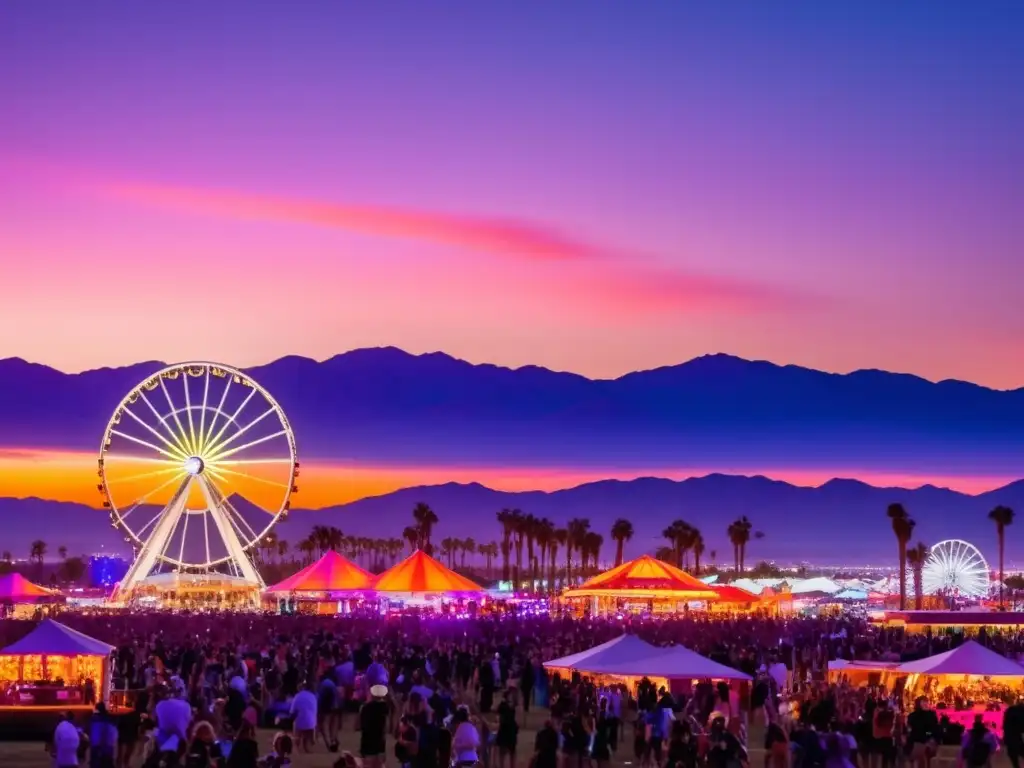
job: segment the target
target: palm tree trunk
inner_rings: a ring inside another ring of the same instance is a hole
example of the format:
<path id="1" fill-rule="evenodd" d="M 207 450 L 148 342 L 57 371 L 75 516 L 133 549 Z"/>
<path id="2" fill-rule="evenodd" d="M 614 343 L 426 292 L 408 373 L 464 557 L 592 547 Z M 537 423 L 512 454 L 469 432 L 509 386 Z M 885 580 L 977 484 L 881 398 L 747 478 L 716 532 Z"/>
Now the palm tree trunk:
<path id="1" fill-rule="evenodd" d="M 623 561 L 624 539 L 618 537 L 617 542 L 615 565 L 616 567 L 622 564 Z"/>
<path id="2" fill-rule="evenodd" d="M 1004 610 L 1004 555 L 1005 533 L 1004 527 L 1001 524 L 998 528 L 999 564 L 999 604 L 1000 610 Z"/>
<path id="3" fill-rule="evenodd" d="M 899 564 L 900 594 L 900 610 L 906 610 L 906 542 L 899 541 L 899 556 L 898 560 Z"/>

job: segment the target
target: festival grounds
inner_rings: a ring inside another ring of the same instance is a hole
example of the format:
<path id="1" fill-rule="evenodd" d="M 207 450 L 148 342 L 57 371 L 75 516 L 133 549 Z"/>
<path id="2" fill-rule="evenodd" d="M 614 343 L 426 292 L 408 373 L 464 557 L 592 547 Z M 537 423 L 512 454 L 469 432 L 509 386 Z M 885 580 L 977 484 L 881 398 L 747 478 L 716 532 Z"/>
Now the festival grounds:
<path id="1" fill-rule="evenodd" d="M 53 768 L 52 760 L 41 742 L 0 742 L 0 768 Z M 520 733 L 521 752 L 515 768 L 527 768 L 536 731 L 542 724 L 546 713 L 535 711 L 530 713 Z M 338 754 L 328 753 L 319 742 L 314 754 L 300 754 L 293 757 L 293 768 L 330 768 L 338 758 Z M 749 741 L 750 768 L 763 768 L 765 753 L 760 747 L 763 742 L 763 729 L 757 725 L 751 725 Z M 939 755 L 932 763 L 933 768 L 955 768 L 957 764 L 956 751 L 954 747 L 942 747 Z M 611 767 L 625 766 L 640 768 L 629 750 L 630 740 L 626 738 L 626 743 L 620 747 L 618 756 L 613 756 Z M 358 753 L 358 734 L 349 727 L 341 735 L 341 749 Z M 260 730 L 259 735 L 261 757 L 269 752 L 275 730 Z M 1009 768 L 1010 762 L 1001 752 L 992 763 L 999 768 Z M 388 768 L 398 768 L 392 753 L 389 757 Z M 142 759 L 139 755 L 132 766 L 141 766 Z M 389 750 L 393 746 L 389 739 Z"/>

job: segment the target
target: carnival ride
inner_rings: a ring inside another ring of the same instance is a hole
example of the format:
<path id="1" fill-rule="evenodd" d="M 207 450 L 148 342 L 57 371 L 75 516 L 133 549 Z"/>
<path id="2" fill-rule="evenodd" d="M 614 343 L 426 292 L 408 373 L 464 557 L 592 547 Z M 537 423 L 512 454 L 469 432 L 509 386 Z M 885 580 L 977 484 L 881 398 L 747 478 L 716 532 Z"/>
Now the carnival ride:
<path id="1" fill-rule="evenodd" d="M 254 603 L 264 584 L 249 555 L 287 515 L 299 472 L 294 433 L 282 409 L 268 391 L 242 370 L 209 362 L 190 362 L 169 366 L 146 378 L 119 402 L 103 434 L 98 463 L 99 489 L 112 524 L 135 549 L 136 558 L 115 593 L 115 601 L 126 602 L 147 591 L 147 580 L 157 574 L 190 574 L 193 585 L 205 575 L 215 582 L 228 578 L 246 586 Z"/>

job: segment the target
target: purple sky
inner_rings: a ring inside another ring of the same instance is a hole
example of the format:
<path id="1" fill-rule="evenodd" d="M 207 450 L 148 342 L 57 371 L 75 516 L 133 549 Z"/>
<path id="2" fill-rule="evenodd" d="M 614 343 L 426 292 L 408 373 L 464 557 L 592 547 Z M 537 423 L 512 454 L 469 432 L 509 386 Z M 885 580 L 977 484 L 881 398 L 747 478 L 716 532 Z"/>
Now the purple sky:
<path id="1" fill-rule="evenodd" d="M 150 359 L 212 358 L 247 366 L 292 352 L 321 358 L 354 347 L 392 343 L 415 352 L 438 349 L 475 361 L 544 365 L 603 377 L 719 351 L 834 370 L 880 367 L 1009 387 L 1024 385 L 1024 316 L 1019 295 L 1024 249 L 1024 54 L 1021 3 L 729 3 L 496 2 L 260 3 L 23 3 L 6 6 L 0 18 L 0 251 L 4 265 L 0 357 L 16 355 L 71 370 Z"/>

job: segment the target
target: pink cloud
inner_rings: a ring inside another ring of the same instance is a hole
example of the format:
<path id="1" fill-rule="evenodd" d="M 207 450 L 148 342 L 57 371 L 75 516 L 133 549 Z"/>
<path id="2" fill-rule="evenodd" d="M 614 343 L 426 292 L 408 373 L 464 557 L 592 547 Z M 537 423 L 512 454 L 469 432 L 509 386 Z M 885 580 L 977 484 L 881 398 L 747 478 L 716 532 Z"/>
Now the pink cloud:
<path id="1" fill-rule="evenodd" d="M 102 191 L 126 200 L 178 210 L 243 219 L 284 221 L 336 228 L 356 233 L 425 241 L 506 256 L 540 261 L 564 261 L 585 259 L 600 256 L 600 250 L 544 226 L 512 221 L 379 206 L 351 205 L 232 192 L 150 184 L 107 184 Z"/>

